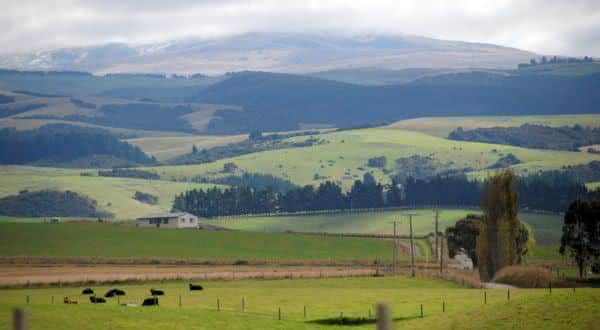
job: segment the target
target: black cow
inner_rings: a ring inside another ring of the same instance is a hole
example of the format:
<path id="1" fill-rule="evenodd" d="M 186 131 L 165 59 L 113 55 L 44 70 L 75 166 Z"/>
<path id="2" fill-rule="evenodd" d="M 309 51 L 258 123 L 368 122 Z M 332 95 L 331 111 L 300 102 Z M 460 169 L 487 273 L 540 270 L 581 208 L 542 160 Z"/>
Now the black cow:
<path id="1" fill-rule="evenodd" d="M 143 300 L 142 306 L 158 306 L 159 304 L 159 302 L 158 297 L 150 297 Z"/>
<path id="2" fill-rule="evenodd" d="M 102 297 L 90 296 L 90 301 L 92 304 L 105 303 L 106 303 L 106 300 L 103 298 Z"/>
<path id="3" fill-rule="evenodd" d="M 192 291 L 199 291 L 203 290 L 203 287 L 201 285 L 191 284 L 190 282 L 189 286 L 189 290 Z"/>
<path id="4" fill-rule="evenodd" d="M 114 288 L 110 290 L 103 296 L 109 298 L 117 296 L 122 296 L 126 295 L 125 291 L 118 289 Z"/>
<path id="5" fill-rule="evenodd" d="M 86 288 L 82 291 L 82 295 L 90 295 L 94 294 L 94 291 L 90 288 Z"/>
<path id="6" fill-rule="evenodd" d="M 163 290 L 155 289 L 151 288 L 150 291 L 151 295 L 154 296 L 160 296 L 164 295 L 164 291 Z"/>

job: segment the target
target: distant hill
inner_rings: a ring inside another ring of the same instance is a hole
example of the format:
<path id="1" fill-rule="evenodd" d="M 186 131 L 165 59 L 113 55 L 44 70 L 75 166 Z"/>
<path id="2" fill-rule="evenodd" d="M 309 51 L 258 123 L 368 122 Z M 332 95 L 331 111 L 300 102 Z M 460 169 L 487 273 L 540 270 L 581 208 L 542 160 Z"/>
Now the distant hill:
<path id="1" fill-rule="evenodd" d="M 423 78 L 436 76 L 450 73 L 465 72 L 473 71 L 468 68 L 460 69 L 438 68 L 410 68 L 395 70 L 372 68 L 358 68 L 356 69 L 337 69 L 306 74 L 312 77 L 330 80 L 361 85 L 395 85 L 408 83 Z"/>
<path id="2" fill-rule="evenodd" d="M 319 126 L 349 127 L 418 117 L 439 116 L 554 114 L 599 113 L 600 106 L 600 74 L 570 77 L 551 75 L 525 75 L 482 72 L 466 72 L 419 79 L 408 84 L 385 86 L 362 86 L 304 76 L 259 72 L 244 72 L 230 75 L 228 79 L 202 89 L 187 101 L 221 104 L 225 103 L 241 106 L 243 110 L 217 110 L 208 126 L 209 133 L 236 133 L 257 130 L 271 131 L 296 129 Z"/>
<path id="3" fill-rule="evenodd" d="M 387 36 L 377 35 L 347 37 L 323 34 L 275 33 L 249 33 L 240 35 L 208 40 L 186 39 L 141 45 L 114 43 L 88 47 L 70 48 L 0 56 L 0 67 L 34 70 L 67 70 L 88 71 L 96 73 L 119 72 L 150 72 L 191 73 L 198 72 L 214 74 L 245 70 L 260 70 L 277 72 L 302 73 L 340 69 L 373 68 L 395 70 L 410 68 L 515 68 L 519 63 L 528 62 L 535 54 L 517 49 L 489 44 L 442 40 L 408 35 Z"/>

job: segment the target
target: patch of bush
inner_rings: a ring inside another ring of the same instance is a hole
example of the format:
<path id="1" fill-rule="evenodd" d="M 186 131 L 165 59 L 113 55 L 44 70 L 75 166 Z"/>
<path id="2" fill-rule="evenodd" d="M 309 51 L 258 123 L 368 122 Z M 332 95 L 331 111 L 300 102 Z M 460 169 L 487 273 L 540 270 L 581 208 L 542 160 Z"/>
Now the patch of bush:
<path id="1" fill-rule="evenodd" d="M 470 141 L 511 145 L 529 148 L 545 149 L 568 150 L 576 151 L 580 146 L 592 145 L 600 143 L 600 128 L 585 128 L 579 125 L 571 126 L 553 127 L 538 125 L 525 124 L 518 127 L 503 127 L 481 128 L 470 130 L 465 130 L 460 127 L 450 133 L 448 137 L 453 140 Z"/>
<path id="2" fill-rule="evenodd" d="M 385 168 L 385 167 L 387 163 L 387 158 L 384 156 L 379 156 L 381 157 L 377 157 L 369 158 L 368 161 L 367 166 L 377 168 Z"/>
<path id="3" fill-rule="evenodd" d="M 204 183 L 209 183 L 240 187 L 248 187 L 257 190 L 263 190 L 269 187 L 279 193 L 284 193 L 298 187 L 290 181 L 269 174 L 255 173 L 245 173 L 241 175 L 231 175 L 223 177 L 214 178 L 210 178 L 199 176 L 192 179 L 193 182 Z"/>
<path id="4" fill-rule="evenodd" d="M 84 101 L 76 98 L 71 98 L 70 101 L 71 103 L 80 108 L 91 109 L 96 109 L 97 107 L 95 104 L 87 102 Z"/>
<path id="5" fill-rule="evenodd" d="M 487 168 L 492 169 L 497 169 L 506 168 L 511 166 L 516 165 L 521 163 L 521 160 L 511 153 L 508 154 L 500 158 L 492 165 Z"/>
<path id="6" fill-rule="evenodd" d="M 124 168 L 115 168 L 105 171 L 99 171 L 98 176 L 111 177 L 134 178 L 141 179 L 158 180 L 161 176 L 156 173 L 148 171 L 136 169 Z"/>
<path id="7" fill-rule="evenodd" d="M 22 113 L 41 108 L 42 108 L 48 105 L 44 103 L 36 103 L 24 104 L 14 103 L 16 104 L 8 103 L 0 104 L 0 118 L 8 117 Z"/>
<path id="8" fill-rule="evenodd" d="M 11 103 L 15 101 L 14 97 L 8 95 L 0 94 L 0 104 L 2 104 Z"/>
<path id="9" fill-rule="evenodd" d="M 498 271 L 493 278 L 493 282 L 511 285 L 522 288 L 547 288 L 550 284 L 552 280 L 552 275 L 551 271 L 543 267 L 527 266 L 507 266 Z"/>
<path id="10" fill-rule="evenodd" d="M 19 217 L 113 217 L 110 213 L 103 211 L 97 209 L 97 202 L 88 197 L 75 192 L 69 191 L 42 190 L 33 192 L 25 191 L 13 196 L 8 196 L 0 199 L 0 214 Z"/>
<path id="11" fill-rule="evenodd" d="M 136 191 L 133 197 L 134 199 L 146 204 L 153 205 L 159 204 L 158 203 L 158 197 L 154 195 L 147 193 Z"/>

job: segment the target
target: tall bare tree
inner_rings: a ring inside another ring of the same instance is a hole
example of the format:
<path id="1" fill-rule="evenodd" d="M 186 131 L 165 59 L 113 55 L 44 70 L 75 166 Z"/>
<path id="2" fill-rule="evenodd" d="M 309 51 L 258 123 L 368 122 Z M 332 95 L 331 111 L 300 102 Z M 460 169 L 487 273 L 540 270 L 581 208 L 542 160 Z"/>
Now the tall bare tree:
<path id="1" fill-rule="evenodd" d="M 480 278 L 486 282 L 493 278 L 497 271 L 507 266 L 516 264 L 520 261 L 517 245 L 520 223 L 517 217 L 518 212 L 517 177 L 512 171 L 506 170 L 490 178 L 486 182 L 482 197 L 482 207 L 484 215 L 481 225 L 477 243 Z"/>

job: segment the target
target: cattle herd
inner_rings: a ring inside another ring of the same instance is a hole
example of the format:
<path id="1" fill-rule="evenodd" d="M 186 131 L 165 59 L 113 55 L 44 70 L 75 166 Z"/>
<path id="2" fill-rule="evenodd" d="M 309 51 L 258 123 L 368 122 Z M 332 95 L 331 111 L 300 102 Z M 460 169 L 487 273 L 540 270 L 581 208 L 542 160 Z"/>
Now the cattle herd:
<path id="1" fill-rule="evenodd" d="M 81 293 L 83 295 L 88 295 L 91 303 L 93 304 L 106 303 L 106 298 L 112 298 L 120 296 L 126 296 L 126 291 L 116 288 L 111 289 L 106 292 L 103 297 L 97 297 L 95 291 L 91 288 L 84 288 Z M 166 291 L 159 289 L 151 288 L 150 293 L 151 297 L 145 298 L 140 306 L 159 306 L 159 301 L 158 296 L 164 296 Z M 189 283 L 189 291 L 200 291 L 204 289 L 201 285 Z M 72 299 L 68 297 L 64 297 L 64 304 L 77 304 L 77 301 Z"/>

